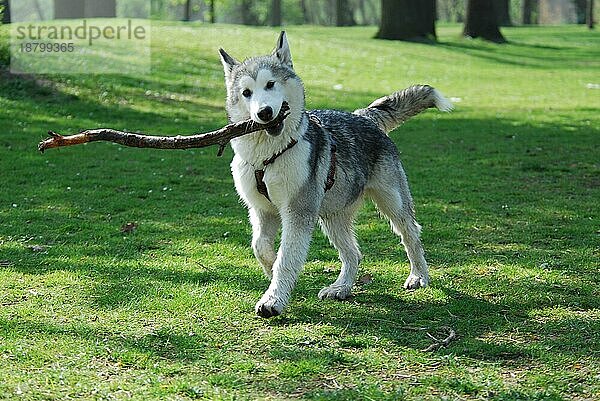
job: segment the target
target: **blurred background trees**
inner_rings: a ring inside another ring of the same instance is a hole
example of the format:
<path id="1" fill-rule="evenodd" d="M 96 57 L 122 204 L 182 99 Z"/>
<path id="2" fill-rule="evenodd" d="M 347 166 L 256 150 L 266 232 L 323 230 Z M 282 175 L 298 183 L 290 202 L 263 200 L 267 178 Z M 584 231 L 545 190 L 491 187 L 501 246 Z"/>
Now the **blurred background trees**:
<path id="1" fill-rule="evenodd" d="M 2 17 L 0 20 L 3 23 L 10 23 L 10 11 L 9 4 L 8 0 L 2 0 L 4 1 L 0 1 L 0 12 L 2 12 Z"/>
<path id="2" fill-rule="evenodd" d="M 69 18 L 84 18 L 107 17 L 116 17 L 116 0 L 54 0 L 54 18 L 58 19 Z"/>
<path id="3" fill-rule="evenodd" d="M 469 0 L 152 0 L 153 18 L 162 19 L 183 20 L 277 26 L 282 25 L 307 24 L 337 26 L 368 25 L 380 25 L 380 37 L 411 38 L 435 37 L 435 27 L 431 25 L 430 18 L 433 9 L 434 21 L 465 23 Z M 492 7 L 498 26 L 510 26 L 514 24 L 541 24 L 586 23 L 593 0 L 481 0 L 482 5 L 486 3 Z M 127 0 L 133 2 L 142 0 Z"/>
<path id="4" fill-rule="evenodd" d="M 466 23 L 465 32 L 468 36 L 486 37 L 475 32 L 483 22 L 501 27 L 516 24 L 560 24 L 569 23 L 588 24 L 591 28 L 599 16 L 592 0 L 353 0 L 10 0 L 13 11 L 18 8 L 19 16 L 30 14 L 35 19 L 117 16 L 145 17 L 150 14 L 154 19 L 246 24 L 251 25 L 269 25 L 273 26 L 303 24 L 338 26 L 367 25 L 376 25 L 380 27 L 377 37 L 392 39 L 413 40 L 435 40 L 435 23 L 440 22 Z M 4 23 L 10 22 L 10 13 L 6 12 L 9 0 L 0 0 L 0 11 Z M 483 17 L 482 9 L 488 10 L 485 14 L 493 13 L 493 17 Z M 476 15 L 469 22 L 468 15 Z M 24 10 L 25 2 L 30 5 Z"/>

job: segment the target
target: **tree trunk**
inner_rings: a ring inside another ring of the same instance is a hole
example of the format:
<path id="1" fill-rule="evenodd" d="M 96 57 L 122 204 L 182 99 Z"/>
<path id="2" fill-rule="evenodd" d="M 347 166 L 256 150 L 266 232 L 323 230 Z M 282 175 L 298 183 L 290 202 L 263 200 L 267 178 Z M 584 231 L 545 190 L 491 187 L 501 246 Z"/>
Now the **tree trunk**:
<path id="1" fill-rule="evenodd" d="M 0 1 L 0 5 L 4 6 L 3 10 L 2 19 L 2 24 L 7 24 L 11 22 L 10 5 L 10 1 L 8 0 L 2 0 L 4 1 Z"/>
<path id="2" fill-rule="evenodd" d="M 521 8 L 522 20 L 522 24 L 527 25 L 531 24 L 532 22 L 532 14 L 533 4 L 534 0 L 522 0 Z"/>
<path id="3" fill-rule="evenodd" d="M 587 11 L 588 5 L 588 0 L 573 0 L 573 4 L 575 8 L 575 12 L 576 16 L 577 24 L 586 24 Z"/>
<path id="4" fill-rule="evenodd" d="M 241 23 L 245 25 L 258 25 L 258 18 L 252 9 L 252 5 L 253 1 L 251 0 L 241 0 L 239 8 L 241 20 Z"/>
<path id="5" fill-rule="evenodd" d="M 358 8 L 361 19 L 361 24 L 364 25 L 368 25 L 367 20 L 367 16 L 365 8 L 364 0 L 359 0 L 358 4 Z"/>
<path id="6" fill-rule="evenodd" d="M 40 21 L 45 21 L 46 19 L 43 12 L 38 0 L 34 0 L 34 6 L 38 15 Z"/>
<path id="7" fill-rule="evenodd" d="M 64 19 L 85 18 L 85 2 L 78 0 L 54 0 L 54 19 Z"/>
<path id="8" fill-rule="evenodd" d="M 381 5 L 381 22 L 376 38 L 384 39 L 418 41 L 429 41 L 436 38 L 435 27 L 435 0 L 382 0 Z"/>
<path id="9" fill-rule="evenodd" d="M 325 14 L 326 24 L 332 26 L 336 24 L 336 6 L 337 0 L 328 0 L 327 2 L 327 6 L 325 10 Z"/>
<path id="10" fill-rule="evenodd" d="M 310 21 L 306 0 L 300 0 L 300 7 L 302 12 L 303 18 L 303 23 L 306 24 L 310 23 Z"/>
<path id="11" fill-rule="evenodd" d="M 364 0 L 368 6 L 372 16 L 375 24 L 379 24 L 380 20 L 379 18 L 379 14 L 375 3 L 373 2 L 376 0 Z"/>
<path id="12" fill-rule="evenodd" d="M 271 6 L 270 17 L 270 25 L 273 26 L 281 26 L 282 22 L 282 0 L 272 0 Z"/>
<path id="13" fill-rule="evenodd" d="M 587 6 L 586 21 L 587 27 L 590 29 L 594 29 L 594 11 L 593 13 L 594 7 L 594 1 L 592 0 L 588 0 Z"/>
<path id="14" fill-rule="evenodd" d="M 191 6 L 191 0 L 186 0 L 184 4 L 184 21 L 191 21 L 191 15 L 192 11 Z"/>
<path id="15" fill-rule="evenodd" d="M 79 0 L 55 0 L 54 5 L 54 19 L 70 19 L 87 18 L 104 17 L 111 18 L 116 17 L 116 0 L 89 0 L 85 1 Z"/>
<path id="16" fill-rule="evenodd" d="M 465 19 L 465 6 L 463 1 L 459 0 L 450 0 L 449 5 L 449 13 L 451 17 L 450 21 L 452 22 L 463 23 Z"/>
<path id="17" fill-rule="evenodd" d="M 214 24 L 216 22 L 215 9 L 215 0 L 210 0 L 210 5 L 209 3 L 210 11 L 209 9 L 210 15 L 210 23 Z"/>
<path id="18" fill-rule="evenodd" d="M 112 18 L 116 17 L 116 0 L 85 0 L 85 14 L 84 14 L 86 18 Z"/>
<path id="19" fill-rule="evenodd" d="M 351 6 L 348 0 L 336 0 L 336 26 L 352 26 L 356 25 L 356 21 L 354 20 L 353 11 Z"/>
<path id="20" fill-rule="evenodd" d="M 497 43 L 506 43 L 506 41 L 499 29 L 497 18 L 492 0 L 468 0 L 466 20 L 462 36 L 474 38 L 480 38 Z"/>
<path id="21" fill-rule="evenodd" d="M 495 8 L 499 26 L 513 26 L 510 16 L 510 0 L 494 0 L 494 6 Z"/>

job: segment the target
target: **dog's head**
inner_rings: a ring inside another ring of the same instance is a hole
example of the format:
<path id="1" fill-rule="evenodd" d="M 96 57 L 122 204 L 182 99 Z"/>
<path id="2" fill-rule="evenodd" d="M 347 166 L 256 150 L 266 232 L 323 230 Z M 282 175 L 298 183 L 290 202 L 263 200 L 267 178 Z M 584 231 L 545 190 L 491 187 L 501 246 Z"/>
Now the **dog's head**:
<path id="1" fill-rule="evenodd" d="M 230 119 L 233 123 L 251 118 L 258 123 L 266 123 L 273 120 L 278 114 L 284 101 L 290 106 L 290 115 L 281 125 L 267 130 L 268 135 L 276 136 L 280 134 L 286 125 L 299 121 L 301 114 L 304 110 L 304 89 L 301 81 L 294 71 L 289 46 L 285 32 L 281 32 L 275 48 L 271 55 L 249 58 L 242 62 L 239 62 L 222 49 L 218 49 L 224 69 L 227 92 L 227 111 Z"/>

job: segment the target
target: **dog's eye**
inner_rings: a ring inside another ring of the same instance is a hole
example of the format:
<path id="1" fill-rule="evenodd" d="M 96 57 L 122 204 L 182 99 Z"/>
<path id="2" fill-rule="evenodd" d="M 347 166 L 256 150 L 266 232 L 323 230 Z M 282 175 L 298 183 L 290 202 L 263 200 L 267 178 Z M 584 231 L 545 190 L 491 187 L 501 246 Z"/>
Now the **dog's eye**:
<path id="1" fill-rule="evenodd" d="M 252 91 L 248 89 L 245 89 L 242 93 L 243 96 L 247 98 L 251 97 L 252 93 Z"/>
<path id="2" fill-rule="evenodd" d="M 274 87 L 275 83 L 275 81 L 268 81 L 266 85 L 266 89 L 272 89 Z"/>

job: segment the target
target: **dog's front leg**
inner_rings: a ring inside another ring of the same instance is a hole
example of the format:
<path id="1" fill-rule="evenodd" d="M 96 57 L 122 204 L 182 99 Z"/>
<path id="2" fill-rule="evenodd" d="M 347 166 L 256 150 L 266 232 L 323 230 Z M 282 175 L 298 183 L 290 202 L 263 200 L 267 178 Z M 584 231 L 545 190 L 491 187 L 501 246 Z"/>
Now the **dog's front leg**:
<path id="1" fill-rule="evenodd" d="M 274 249 L 274 242 L 281 223 L 280 218 L 276 210 L 265 210 L 258 208 L 251 208 L 249 212 L 250 219 L 253 231 L 252 246 L 255 256 L 261 265 L 266 276 L 270 279 L 272 278 L 272 270 L 276 259 L 276 255 Z"/>
<path id="2" fill-rule="evenodd" d="M 280 315 L 287 304 L 289 300 L 299 274 L 305 262 L 317 216 L 316 210 L 310 212 L 304 211 L 289 211 L 290 207 L 286 212 L 282 213 L 282 231 L 281 244 L 273 268 L 273 275 L 270 286 L 256 305 L 255 310 L 258 315 L 265 318 Z"/>

